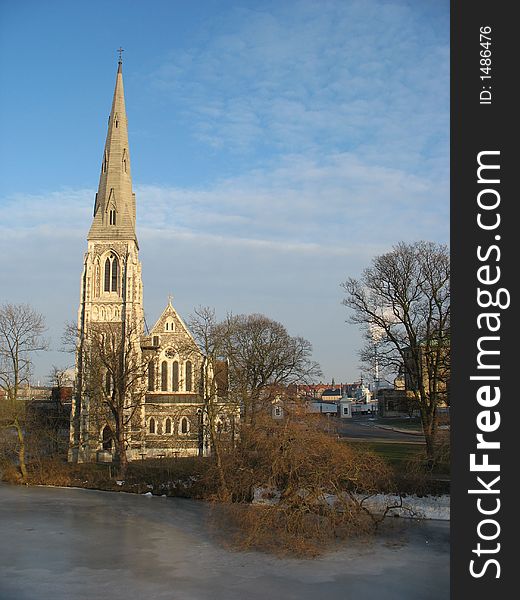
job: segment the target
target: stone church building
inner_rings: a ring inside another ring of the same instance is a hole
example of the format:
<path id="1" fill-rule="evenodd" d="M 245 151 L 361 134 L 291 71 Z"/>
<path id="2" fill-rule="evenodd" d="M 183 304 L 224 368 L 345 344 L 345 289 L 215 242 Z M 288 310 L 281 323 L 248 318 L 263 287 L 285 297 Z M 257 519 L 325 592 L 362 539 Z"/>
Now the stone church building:
<path id="1" fill-rule="evenodd" d="M 133 394 L 137 388 L 138 401 L 132 405 L 131 399 L 125 399 L 128 418 L 121 426 L 125 428 L 127 455 L 129 460 L 164 456 L 205 455 L 211 451 L 206 429 L 204 407 L 205 389 L 211 369 L 185 324 L 169 300 L 164 311 L 150 331 L 145 331 L 141 267 L 136 229 L 136 198 L 132 188 L 131 167 L 121 59 L 118 64 L 115 88 L 102 160 L 98 191 L 95 197 L 92 223 L 87 238 L 87 250 L 84 256 L 78 316 L 78 349 L 76 357 L 76 378 L 71 420 L 69 460 L 76 462 L 111 460 L 115 450 L 114 417 L 105 406 L 103 395 L 112 393 L 110 370 L 89 360 L 93 353 L 92 341 L 115 331 L 122 337 L 134 375 Z M 106 386 L 92 386 L 92 375 L 95 370 L 101 380 L 106 379 Z"/>

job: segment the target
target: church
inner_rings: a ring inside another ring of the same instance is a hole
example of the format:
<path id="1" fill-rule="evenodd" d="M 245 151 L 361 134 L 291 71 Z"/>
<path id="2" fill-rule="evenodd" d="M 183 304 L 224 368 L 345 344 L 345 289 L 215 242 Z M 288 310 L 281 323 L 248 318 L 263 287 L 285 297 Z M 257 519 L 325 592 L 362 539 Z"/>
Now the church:
<path id="1" fill-rule="evenodd" d="M 115 456 L 116 441 L 124 437 L 127 460 L 173 456 L 201 456 L 211 453 L 205 408 L 208 382 L 213 376 L 213 367 L 202 353 L 184 322 L 169 300 L 162 314 L 150 330 L 145 330 L 142 277 L 136 226 L 136 198 L 132 188 L 131 166 L 123 82 L 122 61 L 120 56 L 104 151 L 102 157 L 98 190 L 95 197 L 92 222 L 87 238 L 87 250 L 84 256 L 78 316 L 75 386 L 71 418 L 69 461 L 76 462 L 109 461 Z M 118 392 L 121 397 L 119 407 L 115 406 Z M 124 430 L 124 436 L 116 435 L 117 429 Z M 224 386 L 219 385 L 219 394 L 223 394 Z M 115 358 L 110 362 L 110 347 Z"/>

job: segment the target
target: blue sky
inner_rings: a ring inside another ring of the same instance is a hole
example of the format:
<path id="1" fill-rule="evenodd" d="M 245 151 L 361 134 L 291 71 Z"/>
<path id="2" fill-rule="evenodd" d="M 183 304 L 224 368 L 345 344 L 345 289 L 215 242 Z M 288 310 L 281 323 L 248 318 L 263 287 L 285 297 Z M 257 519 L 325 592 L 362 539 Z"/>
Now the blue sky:
<path id="1" fill-rule="evenodd" d="M 36 358 L 35 378 L 44 381 L 51 364 L 67 365 L 72 359 L 58 351 L 64 322 L 76 319 L 82 259 L 90 224 L 117 64 L 117 47 L 123 47 L 125 89 L 147 322 L 152 325 L 172 292 L 175 305 L 184 318 L 198 305 L 214 306 L 218 313 L 260 312 L 284 323 L 292 334 L 302 335 L 312 342 L 326 379 L 355 380 L 359 375 L 360 332 L 347 323 L 340 285 L 348 276 L 358 276 L 371 259 L 401 240 L 449 241 L 449 2 L 442 0 L 253 1 L 49 2 L 2 0 L 0 6 L 0 302 L 28 302 L 47 316 L 52 351 Z"/>

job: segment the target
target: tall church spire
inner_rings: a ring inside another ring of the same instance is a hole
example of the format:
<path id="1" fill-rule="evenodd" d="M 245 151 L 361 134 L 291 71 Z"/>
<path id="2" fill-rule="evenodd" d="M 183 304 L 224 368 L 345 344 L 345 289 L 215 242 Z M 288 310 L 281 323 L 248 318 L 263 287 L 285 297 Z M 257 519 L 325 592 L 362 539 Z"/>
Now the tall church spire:
<path id="1" fill-rule="evenodd" d="M 135 195 L 132 190 L 127 119 L 125 105 L 121 53 L 120 51 L 115 87 L 109 120 L 107 136 L 102 160 L 99 184 L 95 201 L 93 222 L 88 236 L 88 240 L 133 240 L 137 242 L 135 227 Z"/>

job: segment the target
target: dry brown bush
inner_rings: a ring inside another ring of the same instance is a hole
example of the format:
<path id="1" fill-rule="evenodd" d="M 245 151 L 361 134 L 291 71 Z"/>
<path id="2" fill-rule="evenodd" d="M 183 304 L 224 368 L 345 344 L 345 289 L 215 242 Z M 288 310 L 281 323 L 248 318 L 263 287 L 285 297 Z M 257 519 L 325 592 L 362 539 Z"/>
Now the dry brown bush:
<path id="1" fill-rule="evenodd" d="M 240 441 L 234 450 L 223 457 L 222 463 L 228 488 L 224 490 L 215 485 L 214 499 L 228 502 L 225 507 L 219 506 L 215 515 L 223 530 L 228 530 L 231 543 L 241 548 L 257 548 L 283 554 L 314 555 L 335 541 L 356 534 L 365 534 L 375 530 L 384 515 L 370 513 L 364 501 L 372 495 L 392 487 L 392 472 L 383 459 L 370 452 L 356 448 L 326 433 L 321 418 L 294 412 L 282 422 L 275 422 L 269 417 L 259 418 L 255 426 L 242 429 Z M 211 467 L 205 477 L 211 483 L 219 480 Z"/>
<path id="2" fill-rule="evenodd" d="M 345 539 L 356 536 L 362 536 L 373 533 L 374 529 L 373 521 L 365 511 L 358 511 L 354 519 L 352 514 L 347 518 L 342 518 L 339 512 L 333 510 L 325 511 L 323 515 L 316 511 L 296 510 L 285 505 L 224 504 L 216 506 L 212 512 L 213 525 L 217 528 L 215 533 L 229 547 L 242 550 L 254 549 L 275 554 L 279 556 L 310 557 L 317 556 Z"/>
<path id="3" fill-rule="evenodd" d="M 28 483 L 35 485 L 71 486 L 111 491 L 123 491 L 135 493 L 143 493 L 150 492 L 157 495 L 163 495 L 196 498 L 203 498 L 207 492 L 200 482 L 207 467 L 207 460 L 194 457 L 137 461 L 129 463 L 125 479 L 120 481 L 117 465 L 111 464 L 79 463 L 69 463 L 59 457 L 45 457 L 32 460 L 28 465 Z M 3 480 L 18 483 L 20 478 L 15 478 L 16 470 L 8 460 L 2 474 Z M 12 467 L 10 472 L 8 466 Z"/>
<path id="4" fill-rule="evenodd" d="M 28 466 L 28 483 L 35 485 L 69 486 L 73 484 L 72 475 L 72 471 L 69 465 L 62 459 L 54 457 L 48 458 L 40 458 L 29 463 Z"/>
<path id="5" fill-rule="evenodd" d="M 20 472 L 12 460 L 1 458 L 0 461 L 0 481 L 3 481 L 7 483 L 17 484 L 22 483 L 22 477 Z"/>

